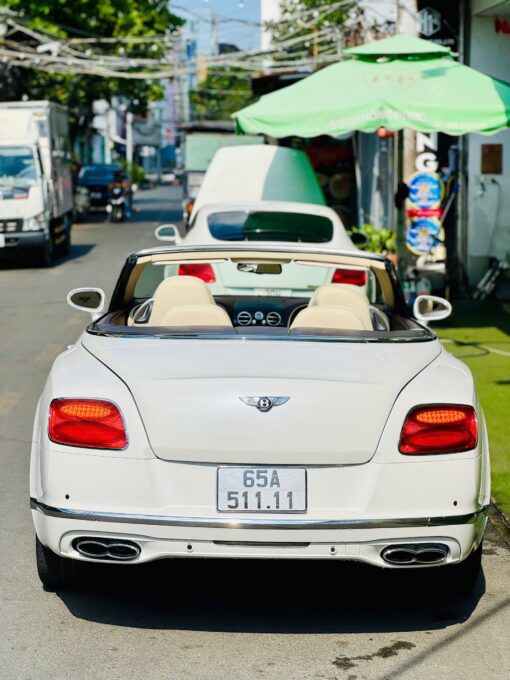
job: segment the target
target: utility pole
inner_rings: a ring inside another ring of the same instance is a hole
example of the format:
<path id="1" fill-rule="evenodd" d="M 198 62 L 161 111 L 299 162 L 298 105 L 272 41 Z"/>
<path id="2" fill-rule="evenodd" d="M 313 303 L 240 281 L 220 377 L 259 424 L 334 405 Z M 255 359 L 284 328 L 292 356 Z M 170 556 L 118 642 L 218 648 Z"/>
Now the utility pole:
<path id="1" fill-rule="evenodd" d="M 128 111 L 126 115 L 126 159 L 128 166 L 130 172 L 132 167 L 133 161 L 133 114 Z"/>
<path id="2" fill-rule="evenodd" d="M 106 120 L 104 140 L 104 162 L 108 164 L 112 163 L 112 151 L 113 143 L 112 139 L 115 135 L 116 112 L 112 102 L 111 101 L 109 107 L 106 112 Z"/>
<path id="3" fill-rule="evenodd" d="M 316 24 L 313 27 L 313 38 L 312 55 L 315 60 L 318 56 L 319 52 L 318 43 L 318 28 Z"/>
<path id="4" fill-rule="evenodd" d="M 396 144 L 397 185 L 401 186 L 402 182 L 407 182 L 409 178 L 416 170 L 416 134 L 414 130 L 406 128 L 397 133 Z M 417 0 L 397 0 L 397 34 L 418 37 Z M 406 220 L 405 204 L 397 210 L 397 237 L 398 269 L 399 275 L 403 281 L 406 266 L 406 262 L 410 258 L 405 246 L 405 236 Z"/>
<path id="5" fill-rule="evenodd" d="M 211 56 L 216 56 L 218 53 L 218 34 L 217 25 L 218 21 L 216 15 L 213 10 L 211 13 Z"/>
<path id="6" fill-rule="evenodd" d="M 397 34 L 418 37 L 417 4 L 417 0 L 398 0 L 397 5 Z M 403 174 L 404 180 L 408 179 L 415 171 L 416 151 L 416 134 L 413 130 L 405 129 L 404 134 L 403 167 Z"/>

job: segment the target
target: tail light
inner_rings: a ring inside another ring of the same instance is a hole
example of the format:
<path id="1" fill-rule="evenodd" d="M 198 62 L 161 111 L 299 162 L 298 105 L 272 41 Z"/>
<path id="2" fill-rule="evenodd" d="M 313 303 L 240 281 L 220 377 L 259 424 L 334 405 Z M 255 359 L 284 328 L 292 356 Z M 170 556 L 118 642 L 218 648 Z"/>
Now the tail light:
<path id="1" fill-rule="evenodd" d="M 212 283 L 216 281 L 214 270 L 210 264 L 183 264 L 179 266 L 178 273 L 180 275 L 184 275 L 193 276 L 198 278 L 207 283 Z"/>
<path id="2" fill-rule="evenodd" d="M 127 444 L 127 436 L 122 416 L 116 405 L 108 401 L 93 399 L 54 399 L 51 403 L 50 407 L 48 435 L 51 441 L 58 443 L 73 446 L 102 449 L 124 449 Z"/>
<path id="3" fill-rule="evenodd" d="M 360 270 L 355 270 L 339 268 L 335 270 L 333 277 L 332 282 L 335 283 L 349 284 L 359 286 L 364 286 L 367 281 L 367 275 L 366 271 Z"/>
<path id="4" fill-rule="evenodd" d="M 476 447 L 478 437 L 476 412 L 472 406 L 446 404 L 416 407 L 408 413 L 400 436 L 399 451 L 404 454 L 434 454 L 460 452 L 470 450 Z"/>

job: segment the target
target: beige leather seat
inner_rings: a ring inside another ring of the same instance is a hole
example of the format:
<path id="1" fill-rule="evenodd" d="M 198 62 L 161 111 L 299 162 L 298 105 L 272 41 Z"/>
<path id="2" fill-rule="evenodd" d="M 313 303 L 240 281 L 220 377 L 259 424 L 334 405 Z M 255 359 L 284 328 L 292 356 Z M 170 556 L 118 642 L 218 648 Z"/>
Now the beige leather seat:
<path id="1" fill-rule="evenodd" d="M 172 308 L 166 313 L 159 325 L 163 326 L 178 327 L 209 326 L 218 327 L 232 327 L 232 323 L 229 316 L 224 309 L 216 305 L 206 304 L 202 305 L 179 305 Z"/>
<path id="2" fill-rule="evenodd" d="M 363 323 L 362 329 L 367 330 L 373 330 L 373 325 L 370 312 L 370 302 L 364 290 L 357 286 L 349 284 L 328 284 L 318 288 L 311 297 L 308 308 L 321 307 L 339 307 L 351 309 Z"/>
<path id="3" fill-rule="evenodd" d="M 291 332 L 297 329 L 320 329 L 343 330 L 366 330 L 365 321 L 356 310 L 338 305 L 332 306 L 322 306 L 308 307 L 297 314 L 290 328 Z"/>
<path id="4" fill-rule="evenodd" d="M 163 280 L 158 286 L 154 294 L 154 301 L 150 317 L 147 325 L 152 326 L 156 326 L 169 325 L 163 322 L 169 311 L 176 307 L 183 306 L 216 306 L 214 299 L 208 287 L 201 279 L 191 276 L 174 276 Z"/>

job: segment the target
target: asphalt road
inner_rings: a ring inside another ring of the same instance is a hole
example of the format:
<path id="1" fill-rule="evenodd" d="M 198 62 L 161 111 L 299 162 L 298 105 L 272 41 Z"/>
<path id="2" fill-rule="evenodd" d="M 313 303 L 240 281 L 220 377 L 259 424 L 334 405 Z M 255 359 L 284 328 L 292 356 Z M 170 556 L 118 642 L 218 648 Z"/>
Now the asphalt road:
<path id="1" fill-rule="evenodd" d="M 125 256 L 134 249 L 156 245 L 152 229 L 163 221 L 178 219 L 179 197 L 176 189 L 163 188 L 138 194 L 134 218 L 126 224 L 91 223 L 74 229 L 72 255 L 45 271 L 0 263 L 0 348 L 0 428 L 2 440 L 0 476 L 0 680 L 169 680 L 190 678 L 204 680 L 256 679 L 421 680 L 501 680 L 510 677 L 510 548 L 492 527 L 485 540 L 484 576 L 471 600 L 457 600 L 423 586 L 421 580 L 333 562 L 293 563 L 183 560 L 120 570 L 100 569 L 94 582 L 82 591 L 52 594 L 43 591 L 35 572 L 33 530 L 28 505 L 28 474 L 31 431 L 36 402 L 54 357 L 77 337 L 87 318 L 66 306 L 65 297 L 70 288 L 86 285 L 100 286 L 110 293 Z"/>

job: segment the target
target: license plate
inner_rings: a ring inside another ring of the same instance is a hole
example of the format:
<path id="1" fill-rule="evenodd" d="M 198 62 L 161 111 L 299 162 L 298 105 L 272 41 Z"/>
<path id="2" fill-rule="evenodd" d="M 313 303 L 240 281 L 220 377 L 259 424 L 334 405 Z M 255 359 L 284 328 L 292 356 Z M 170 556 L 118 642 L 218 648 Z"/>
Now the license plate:
<path id="1" fill-rule="evenodd" d="M 217 509 L 221 512 L 236 512 L 287 513 L 306 512 L 307 506 L 307 484 L 305 468 L 243 467 L 220 467 L 217 473 Z"/>
<path id="2" fill-rule="evenodd" d="M 5 246 L 5 236 L 4 234 L 0 234 L 0 248 L 6 247 Z"/>
<path id="3" fill-rule="evenodd" d="M 91 192 L 90 195 L 91 198 L 94 199 L 101 199 L 102 197 L 102 193 L 100 192 Z"/>

